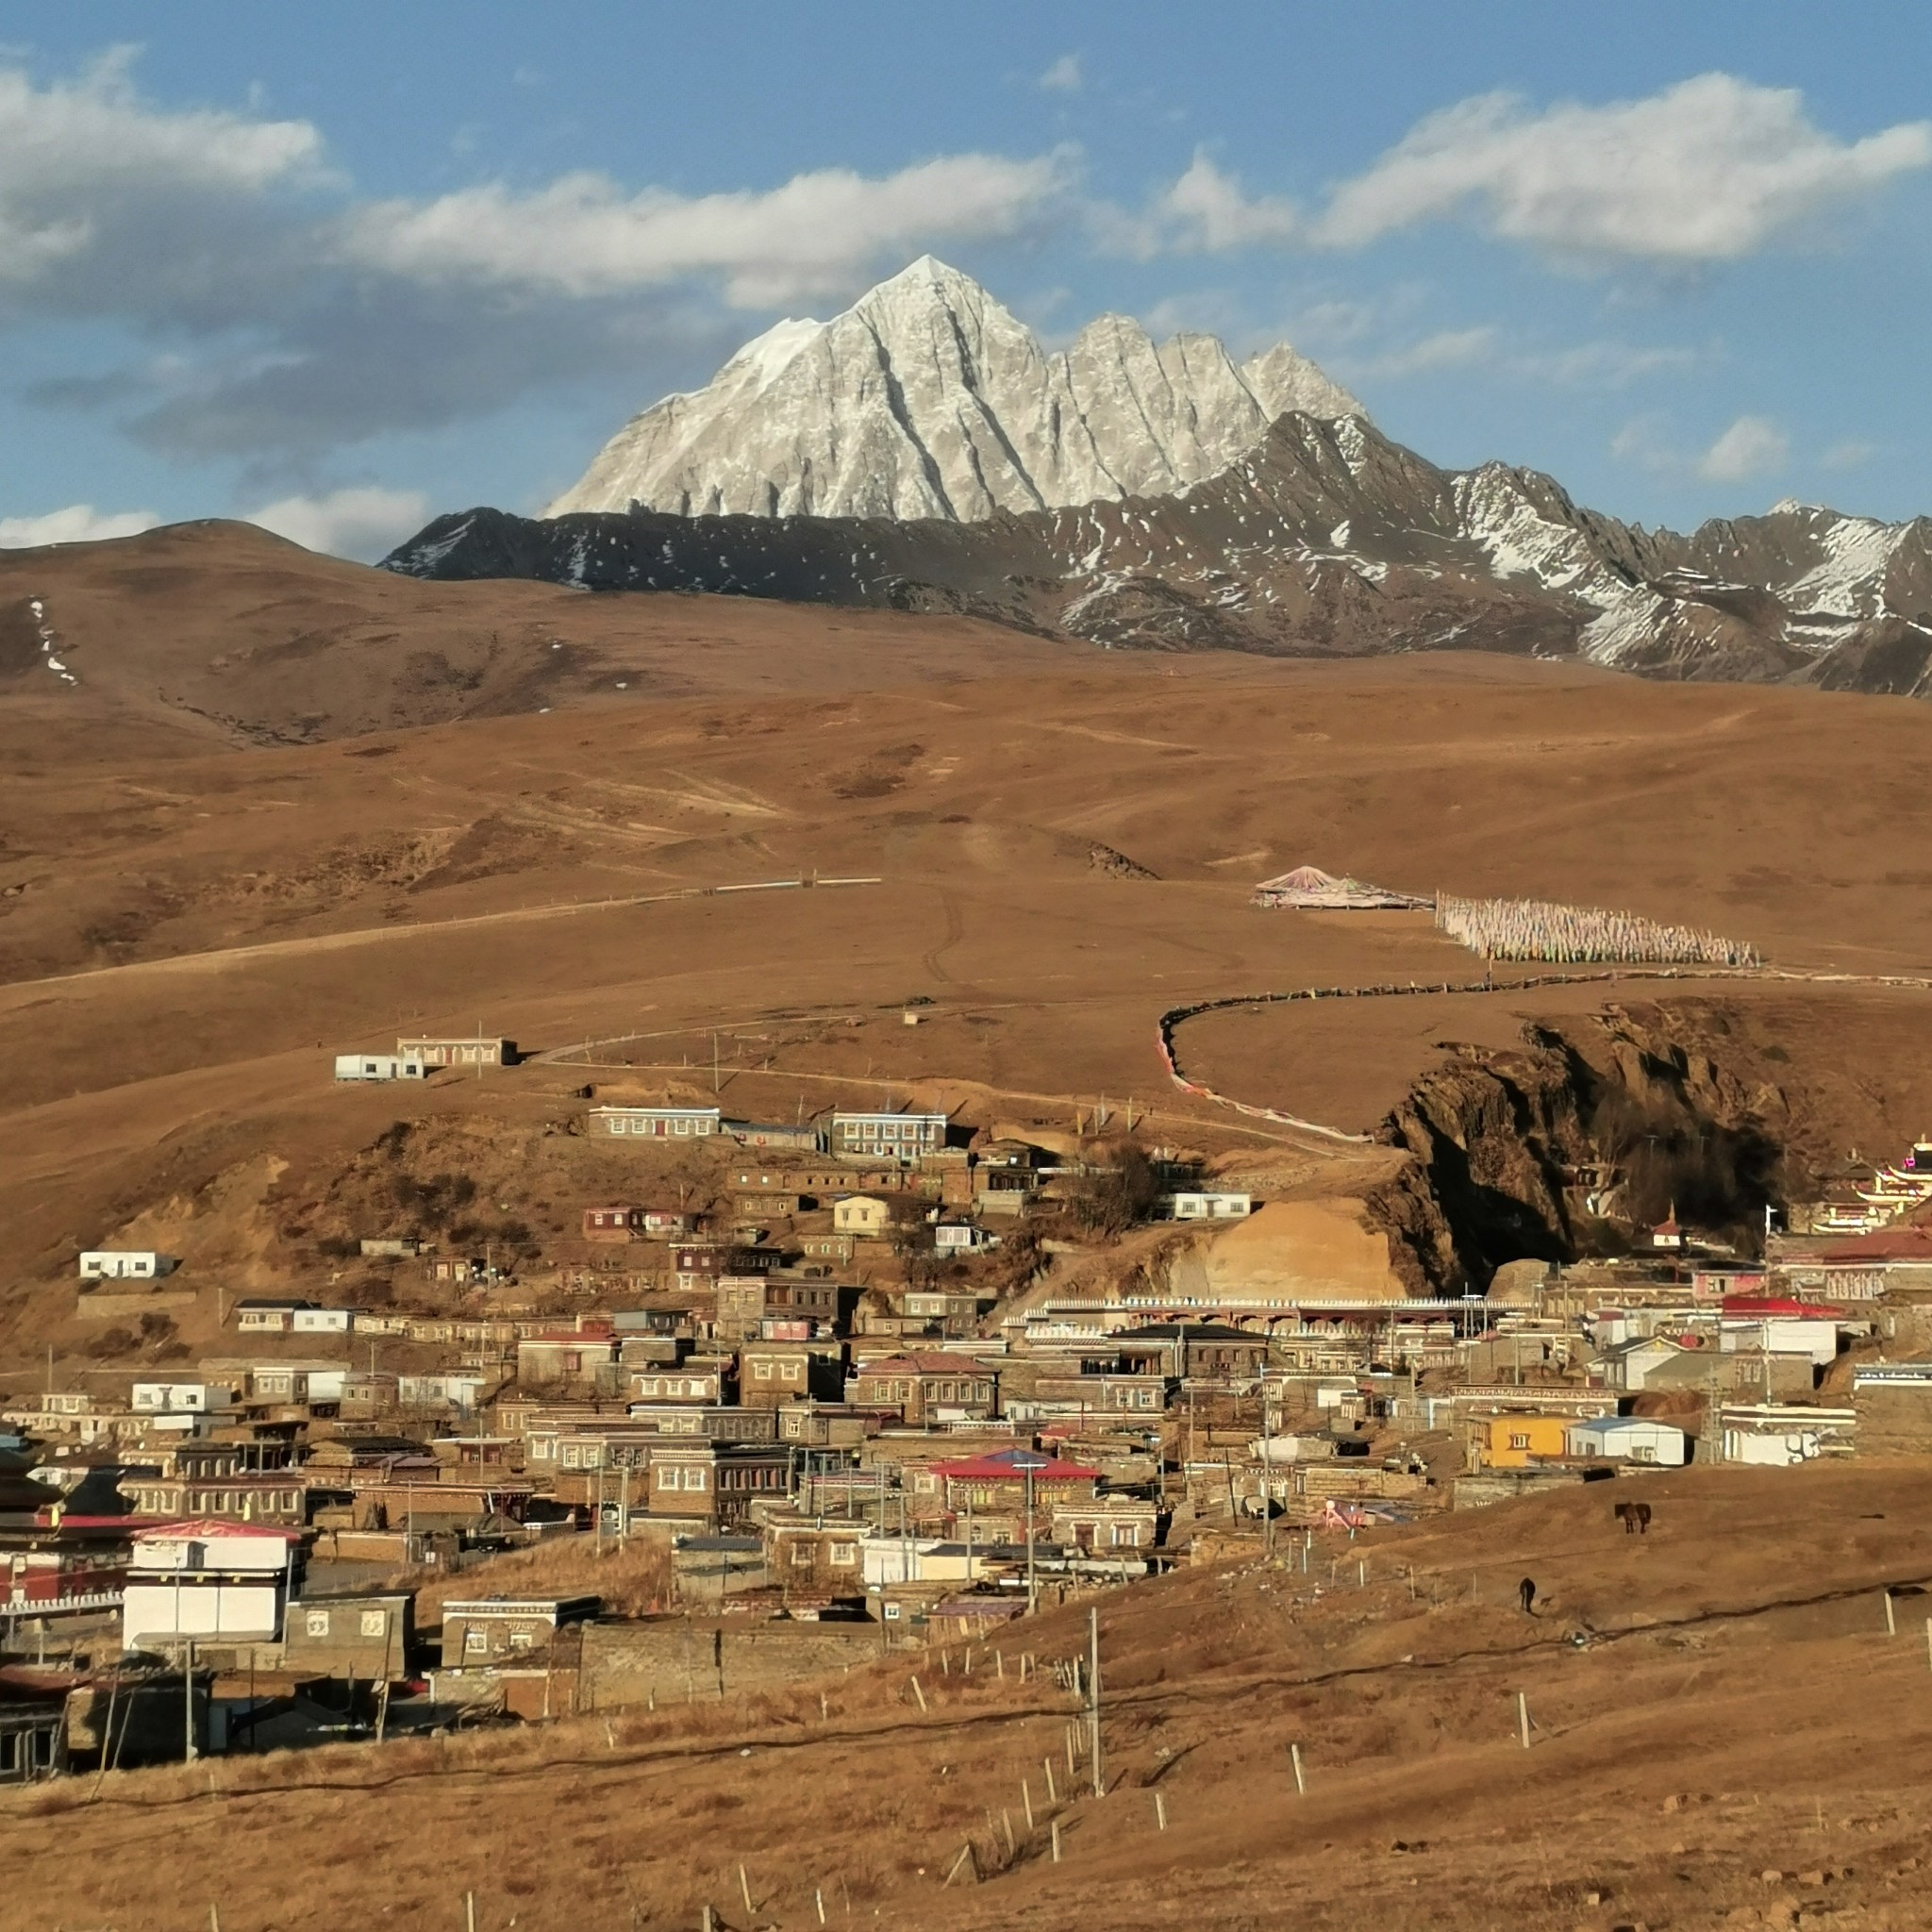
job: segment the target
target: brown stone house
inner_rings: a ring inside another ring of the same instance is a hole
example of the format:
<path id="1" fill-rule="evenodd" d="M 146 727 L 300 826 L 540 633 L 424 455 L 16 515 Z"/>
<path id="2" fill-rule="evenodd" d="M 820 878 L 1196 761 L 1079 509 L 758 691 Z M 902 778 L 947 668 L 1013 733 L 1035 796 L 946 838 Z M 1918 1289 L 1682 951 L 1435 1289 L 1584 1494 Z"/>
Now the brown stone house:
<path id="1" fill-rule="evenodd" d="M 914 1352 L 873 1360 L 857 1369 L 848 1387 L 848 1401 L 860 1407 L 895 1407 L 909 1425 L 920 1426 L 943 1419 L 990 1418 L 997 1413 L 998 1372 L 967 1356 L 936 1352 Z"/>
<path id="2" fill-rule="evenodd" d="M 863 1587 L 860 1547 L 866 1526 L 858 1522 L 826 1523 L 779 1517 L 767 1519 L 763 1530 L 768 1575 L 772 1583 L 787 1594 L 822 1598 L 862 1594 Z"/>
<path id="3" fill-rule="evenodd" d="M 550 1599 L 494 1596 L 443 1604 L 441 1655 L 444 1668 L 484 1666 L 521 1658 L 548 1649 L 561 1628 L 594 1619 L 603 1606 L 593 1594 Z"/>
<path id="4" fill-rule="evenodd" d="M 748 1407 L 773 1407 L 800 1399 L 838 1402 L 842 1399 L 845 1379 L 842 1346 L 835 1341 L 745 1341 L 739 1355 L 740 1403 Z"/>
<path id="5" fill-rule="evenodd" d="M 754 1502 L 781 1500 L 791 1494 L 792 1454 L 780 1445 L 674 1441 L 653 1448 L 647 1507 L 651 1515 L 689 1519 L 718 1527 L 735 1526 L 747 1519 Z"/>

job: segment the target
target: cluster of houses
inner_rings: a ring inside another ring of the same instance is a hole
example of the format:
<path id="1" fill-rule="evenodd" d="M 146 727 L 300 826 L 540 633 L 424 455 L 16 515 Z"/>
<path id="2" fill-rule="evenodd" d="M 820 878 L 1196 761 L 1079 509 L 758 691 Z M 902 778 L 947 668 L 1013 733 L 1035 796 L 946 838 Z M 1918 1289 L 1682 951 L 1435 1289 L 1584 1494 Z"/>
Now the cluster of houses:
<path id="1" fill-rule="evenodd" d="M 1497 1501 L 1545 1485 L 1624 1479 L 1694 1460 L 1788 1466 L 1849 1454 L 1932 1452 L 1932 1229 L 1774 1236 L 1760 1265 L 1701 1253 L 1673 1220 L 1626 1260 L 1506 1268 L 1483 1299 L 1381 1298 L 1268 1286 L 1056 1288 L 1054 1277 L 998 1295 L 976 1266 L 860 1283 L 838 1254 L 814 1255 L 805 1203 L 828 1201 L 832 1237 L 854 1244 L 958 1225 L 964 1263 L 1067 1171 L 1038 1147 L 962 1136 L 938 1112 L 839 1112 L 772 1149 L 750 1148 L 715 1108 L 595 1108 L 588 1132 L 721 1148 L 730 1208 L 717 1226 L 670 1205 L 585 1203 L 584 1249 L 616 1257 L 656 1245 L 661 1266 L 586 1274 L 616 1295 L 561 1317 L 490 1304 L 440 1316 L 340 1308 L 303 1297 L 239 1299 L 229 1320 L 259 1351 L 16 1399 L 0 1416 L 0 1557 L 9 1577 L 0 1624 L 8 1648 L 70 1659 L 58 1732 L 0 1745 L 0 1781 L 101 1754 L 100 1695 L 175 1696 L 192 1716 L 155 1745 L 298 1737 L 294 1724 L 401 1728 L 484 1709 L 534 1717 L 814 1668 L 883 1645 L 982 1637 L 1036 1606 L 1273 1537 Z M 653 1552 L 662 1582 L 643 1615 L 610 1616 L 596 1596 L 449 1591 L 494 1553 L 583 1542 Z M 1253 1201 L 1173 1170 L 1151 1212 L 1165 1222 L 1238 1219 Z M 164 1269 L 92 1255 L 101 1278 Z M 356 1359 L 387 1336 L 412 1367 Z M 369 1246 L 405 1261 L 414 1245 L 372 1235 Z M 425 1578 L 440 1580 L 436 1615 L 417 1614 Z"/>

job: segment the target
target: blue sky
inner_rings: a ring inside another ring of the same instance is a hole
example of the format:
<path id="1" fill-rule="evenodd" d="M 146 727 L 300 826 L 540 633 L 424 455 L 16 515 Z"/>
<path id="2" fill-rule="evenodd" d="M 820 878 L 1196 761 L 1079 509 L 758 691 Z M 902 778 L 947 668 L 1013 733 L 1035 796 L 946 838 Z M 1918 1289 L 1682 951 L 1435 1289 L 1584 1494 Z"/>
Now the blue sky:
<path id="1" fill-rule="evenodd" d="M 574 478 L 620 421 L 664 391 L 703 382 L 738 343 L 783 314 L 826 314 L 926 249 L 970 272 L 1051 339 L 1112 308 L 1163 331 L 1203 325 L 1246 349 L 1286 337 L 1356 391 L 1384 429 L 1445 465 L 1497 457 L 1551 471 L 1582 502 L 1649 524 L 1749 512 L 1788 494 L 1892 518 L 1932 509 L 1924 458 L 1932 430 L 1922 348 L 1932 281 L 1932 14 L 1907 6 L 1426 4 L 829 6 L 469 5 L 102 5 L 0 9 L 0 544 L 201 515 L 249 514 L 317 546 L 373 556 L 430 512 L 483 501 L 530 510 Z"/>

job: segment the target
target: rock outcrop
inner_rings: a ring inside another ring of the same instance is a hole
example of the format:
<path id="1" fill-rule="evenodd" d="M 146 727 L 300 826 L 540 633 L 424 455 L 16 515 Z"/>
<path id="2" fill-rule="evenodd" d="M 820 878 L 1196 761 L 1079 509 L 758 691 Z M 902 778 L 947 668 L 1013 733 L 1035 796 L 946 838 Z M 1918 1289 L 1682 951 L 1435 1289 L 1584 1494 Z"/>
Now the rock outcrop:
<path id="1" fill-rule="evenodd" d="M 1572 1260 L 1595 1249 L 1608 1224 L 1613 1250 L 1658 1221 L 1672 1205 L 1697 1225 L 1750 1235 L 1766 1203 L 1779 1198 L 1784 1111 L 1780 1091 L 1758 1078 L 1740 1041 L 1738 1067 L 1711 1056 L 1700 1013 L 1659 1007 L 1635 1011 L 1615 1007 L 1562 1031 L 1530 1027 L 1519 1048 L 1457 1048 L 1421 1078 L 1380 1127 L 1376 1138 L 1409 1154 L 1412 1161 L 1368 1200 L 1371 1212 L 1391 1236 L 1391 1261 L 1417 1292 L 1456 1294 L 1484 1291 L 1500 1266 L 1519 1259 Z"/>

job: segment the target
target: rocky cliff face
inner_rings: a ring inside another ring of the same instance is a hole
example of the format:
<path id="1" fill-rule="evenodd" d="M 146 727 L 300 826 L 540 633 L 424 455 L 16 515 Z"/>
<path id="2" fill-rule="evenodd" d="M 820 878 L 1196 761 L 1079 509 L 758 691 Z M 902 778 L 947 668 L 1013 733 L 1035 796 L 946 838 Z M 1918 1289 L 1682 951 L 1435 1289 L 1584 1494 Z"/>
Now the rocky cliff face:
<path id="1" fill-rule="evenodd" d="M 1328 419 L 1359 410 L 1357 402 L 1284 343 L 1237 366 L 1218 339 L 1194 333 L 1156 344 L 1131 319 L 1109 314 L 1088 325 L 1065 351 L 1049 355 L 1023 324 L 969 277 L 926 256 L 829 322 L 787 319 L 742 349 L 703 391 L 668 397 L 627 423 L 546 515 L 647 508 L 679 515 L 978 520 L 993 515 L 1174 491 L 1218 472 L 1261 441 L 1273 420 L 1291 409 Z"/>
<path id="2" fill-rule="evenodd" d="M 1789 1119 L 1783 1092 L 1761 1075 L 1749 1047 L 1733 1041 L 1736 1061 L 1715 1058 L 1698 1012 L 1666 1008 L 1613 1008 L 1564 1031 L 1530 1028 L 1520 1049 L 1459 1049 L 1425 1074 L 1384 1124 L 1377 1138 L 1410 1154 L 1413 1162 L 1370 1201 L 1371 1211 L 1389 1231 L 1398 1265 L 1418 1291 L 1453 1294 L 1482 1290 L 1499 1266 L 1515 1259 L 1568 1260 L 1656 1224 L 1673 1205 L 1698 1226 L 1752 1232 L 1767 1202 L 1781 1199 L 1780 1163 Z M 1609 1176 L 1597 1214 L 1589 1210 L 1585 1172 Z"/>

